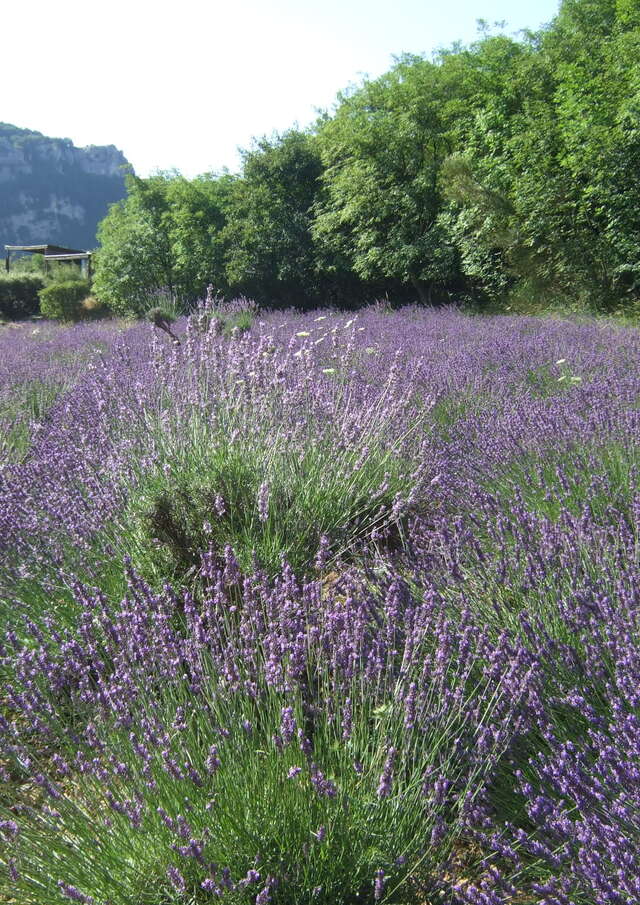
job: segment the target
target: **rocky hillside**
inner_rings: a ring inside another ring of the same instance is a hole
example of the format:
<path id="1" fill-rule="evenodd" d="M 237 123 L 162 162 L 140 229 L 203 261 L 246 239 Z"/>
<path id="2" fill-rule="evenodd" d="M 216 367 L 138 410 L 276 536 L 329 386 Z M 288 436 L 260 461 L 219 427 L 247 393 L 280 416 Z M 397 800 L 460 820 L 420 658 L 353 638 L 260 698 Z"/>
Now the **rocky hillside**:
<path id="1" fill-rule="evenodd" d="M 125 196 L 124 173 L 131 168 L 121 151 L 112 145 L 76 148 L 70 139 L 49 138 L 38 132 L 19 128 L 0 122 L 0 257 L 4 255 L 4 244 L 37 244 L 46 242 L 75 248 L 90 249 L 96 246 L 96 229 L 99 222 L 107 213 L 108 205 Z"/>

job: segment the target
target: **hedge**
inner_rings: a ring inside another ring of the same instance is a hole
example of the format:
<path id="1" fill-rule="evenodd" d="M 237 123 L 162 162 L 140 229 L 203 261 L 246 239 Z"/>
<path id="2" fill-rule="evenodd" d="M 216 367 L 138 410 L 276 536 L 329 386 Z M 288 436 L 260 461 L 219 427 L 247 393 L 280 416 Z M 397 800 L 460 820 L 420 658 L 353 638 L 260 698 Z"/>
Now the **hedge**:
<path id="1" fill-rule="evenodd" d="M 39 291 L 41 315 L 48 318 L 68 321 L 79 320 L 83 315 L 82 301 L 90 294 L 90 284 L 84 280 L 75 280 L 59 283 L 55 283 Z"/>
<path id="2" fill-rule="evenodd" d="M 0 318 L 11 320 L 23 319 L 39 312 L 39 292 L 45 285 L 43 277 L 37 274 L 0 274 Z"/>

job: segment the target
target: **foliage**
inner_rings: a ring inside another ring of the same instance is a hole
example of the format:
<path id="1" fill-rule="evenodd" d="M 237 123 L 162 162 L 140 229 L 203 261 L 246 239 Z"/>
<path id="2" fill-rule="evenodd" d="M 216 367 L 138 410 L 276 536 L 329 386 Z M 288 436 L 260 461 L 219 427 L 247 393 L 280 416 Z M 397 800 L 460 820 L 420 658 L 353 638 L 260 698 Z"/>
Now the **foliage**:
<path id="1" fill-rule="evenodd" d="M 59 750 L 49 774 L 56 799 L 55 818 L 20 818 L 21 831 L 6 848 L 15 862 L 21 902 L 61 902 L 76 889 L 83 900 L 207 902 L 217 890 L 238 905 L 272 898 L 277 902 L 349 903 L 355 901 L 417 902 L 428 891 L 475 796 L 507 744 L 530 683 L 525 664 L 505 643 L 493 646 L 467 621 L 455 639 L 440 605 L 412 596 L 398 583 L 384 582 L 371 594 L 354 578 L 343 585 L 349 604 L 334 594 L 321 599 L 317 583 L 302 590 L 286 567 L 274 586 L 254 574 L 252 598 L 239 613 L 234 606 L 235 565 L 229 556 L 226 570 L 212 573 L 207 584 L 211 598 L 207 616 L 169 590 L 157 596 L 131 572 L 131 601 L 110 617 L 95 596 L 86 597 L 86 613 L 96 609 L 82 640 L 74 638 L 76 654 L 84 660 L 86 643 L 106 650 L 96 669 L 106 697 L 126 675 L 128 694 L 98 716 L 91 733 L 106 763 L 97 776 L 90 765 L 78 796 L 64 788 L 71 757 L 91 765 L 95 753 L 91 742 L 66 748 L 64 724 L 47 719 L 48 734 Z M 180 633 L 156 631 L 183 606 L 185 639 L 194 653 L 187 673 L 165 667 L 182 649 Z M 60 706 L 37 670 L 29 669 L 35 710 Z M 53 687 L 64 681 L 65 659 L 56 654 L 49 664 Z M 50 862 L 58 885 L 42 896 L 42 879 Z M 319 695 L 325 695 L 334 713 L 310 710 Z M 134 630 L 129 604 L 147 625 Z M 107 805 L 109 819 L 96 821 L 94 813 Z M 77 841 L 64 860 L 65 836 Z M 127 851 L 119 870 L 106 869 Z M 362 694 L 363 671 L 370 675 L 366 694 Z M 118 664 L 113 674 L 105 665 L 114 658 Z M 234 663 L 229 654 L 243 650 Z"/>
<path id="2" fill-rule="evenodd" d="M 637 294 L 637 260 L 640 249 L 637 211 L 629 179 L 636 153 L 635 104 L 638 87 L 634 64 L 640 33 L 616 23 L 612 2 L 565 2 L 551 28 L 521 44 L 501 37 L 484 40 L 459 58 L 444 58 L 443 69 L 466 67 L 496 74 L 489 87 L 480 78 L 469 102 L 470 115 L 459 121 L 458 156 L 449 163 L 445 176 L 445 192 L 452 202 L 451 229 L 462 252 L 464 268 L 493 298 L 512 288 L 516 294 L 536 294 L 547 303 L 563 298 L 571 304 L 603 309 L 619 303 L 626 293 Z"/>
<path id="3" fill-rule="evenodd" d="M 166 292 L 184 306 L 203 296 L 206 285 L 211 282 L 221 287 L 225 286 L 222 239 L 220 233 L 225 221 L 226 200 L 234 180 L 226 175 L 217 178 L 205 176 L 189 181 L 174 173 L 160 173 L 145 180 L 131 176 L 127 178 L 127 198 L 111 208 L 99 229 L 100 248 L 95 260 L 95 293 L 116 313 L 142 315 L 152 302 L 155 293 Z"/>
<path id="4" fill-rule="evenodd" d="M 216 338 L 225 328 L 229 339 L 218 375 L 209 375 L 207 360 L 195 360 L 192 367 L 208 378 L 199 390 L 200 404 L 188 420 L 172 411 L 169 395 L 156 418 L 148 422 L 150 448 L 155 449 L 155 463 L 141 474 L 120 528 L 122 551 L 137 549 L 137 562 L 145 577 L 193 575 L 203 549 L 209 548 L 217 557 L 230 545 L 244 570 L 256 562 L 271 575 L 278 571 L 283 555 L 297 575 L 313 570 L 315 551 L 323 543 L 325 560 L 352 555 L 372 532 L 383 542 L 387 532 L 396 542 L 408 515 L 406 500 L 415 495 L 418 478 L 401 453 L 408 436 L 419 432 L 417 425 L 408 424 L 401 439 L 392 441 L 392 423 L 405 402 L 394 397 L 394 372 L 377 390 L 376 397 L 362 411 L 348 444 L 337 431 L 351 415 L 345 408 L 350 398 L 332 372 L 326 375 L 325 401 L 320 412 L 303 383 L 296 391 L 307 416 L 305 424 L 285 426 L 273 383 L 298 350 L 310 357 L 311 348 L 292 350 L 282 359 L 271 345 L 261 344 L 259 351 L 242 329 L 242 316 L 252 318 L 248 309 L 224 313 L 222 324 L 214 318 L 207 331 Z M 194 315 L 188 329 L 200 331 L 202 314 Z M 240 361 L 248 376 L 238 384 L 236 376 Z M 348 368 L 348 361 L 341 363 L 340 372 Z"/>
<path id="5" fill-rule="evenodd" d="M 311 233 L 314 205 L 319 196 L 322 166 L 316 143 L 309 134 L 291 130 L 271 140 L 264 138 L 243 155 L 243 177 L 236 182 L 232 195 L 228 223 L 225 230 L 227 275 L 230 284 L 262 302 L 302 307 L 319 298 L 316 251 Z"/>
<path id="6" fill-rule="evenodd" d="M 636 191 L 640 152 L 640 21 L 634 0 L 563 0 L 557 17 L 538 33 L 526 32 L 516 38 L 484 29 L 479 41 L 441 51 L 431 60 L 405 54 L 381 77 L 363 82 L 338 96 L 334 111 L 321 115 L 313 128 L 260 139 L 243 155 L 241 175 L 204 176 L 190 182 L 175 174 L 159 174 L 147 180 L 128 179 L 129 197 L 103 222 L 97 280 L 105 300 L 119 313 L 145 311 L 147 295 L 163 287 L 191 304 L 208 283 L 254 297 L 265 307 L 306 307 L 319 303 L 353 307 L 377 297 L 435 303 L 453 298 L 497 309 L 591 311 L 632 310 L 640 296 L 640 217 Z"/>
<path id="7" fill-rule="evenodd" d="M 13 255 L 11 262 L 11 272 L 17 274 L 38 274 L 44 276 L 45 268 L 44 255 L 38 253 L 34 254 L 25 254 Z"/>
<path id="8" fill-rule="evenodd" d="M 106 324 L 85 323 L 68 327 L 39 319 L 28 323 L 14 324 L 0 331 L 0 462 L 6 477 L 9 464 L 20 463 L 27 469 L 41 438 L 51 426 L 55 407 L 59 399 L 77 383 L 80 374 L 90 371 L 94 361 L 108 345 L 105 341 L 113 329 Z M 2 590 L 0 598 L 6 599 Z"/>
<path id="9" fill-rule="evenodd" d="M 44 272 L 45 284 L 77 281 L 86 281 L 86 278 L 77 262 L 53 261 L 55 262 L 47 262 Z"/>
<path id="10" fill-rule="evenodd" d="M 33 426 L 42 424 L 62 391 L 63 386 L 60 382 L 32 379 L 14 387 L 10 399 L 0 401 L 0 419 L 3 429 L 3 434 L 0 444 L 0 456 L 4 462 L 19 462 L 24 460 L 28 453 L 32 441 Z"/>
<path id="11" fill-rule="evenodd" d="M 85 309 L 82 304 L 89 294 L 91 285 L 86 281 L 78 280 L 72 280 L 66 282 L 54 283 L 40 290 L 39 294 L 40 300 L 40 312 L 45 317 L 57 320 L 72 321 L 81 318 Z"/>
<path id="12" fill-rule="evenodd" d="M 167 307 L 157 306 L 150 309 L 146 313 L 146 319 L 153 323 L 159 320 L 161 320 L 168 324 L 174 323 L 176 318 L 175 317 L 172 310 Z"/>
<path id="13" fill-rule="evenodd" d="M 370 453 L 366 462 L 357 467 L 360 456 L 356 449 L 331 457 L 328 448 L 316 442 L 310 444 L 293 462 L 286 448 L 274 449 L 268 436 L 245 443 L 228 442 L 228 433 L 213 436 L 199 423 L 190 425 L 177 458 L 173 452 L 164 473 L 161 467 L 148 476 L 135 497 L 130 531 L 134 534 L 132 546 L 146 553 L 152 575 L 184 575 L 198 565 L 200 551 L 210 546 L 219 553 L 230 544 L 244 569 L 250 568 L 253 557 L 270 575 L 279 569 L 283 554 L 297 574 L 313 568 L 313 552 L 324 536 L 328 555 L 343 554 L 375 528 L 384 528 L 395 497 L 408 494 L 407 479 L 391 451 L 375 451 L 373 438 L 368 438 Z"/>
<path id="14" fill-rule="evenodd" d="M 160 291 L 155 293 L 152 299 L 153 303 L 153 307 L 149 308 L 145 313 L 146 319 L 153 322 L 157 316 L 161 317 L 169 324 L 173 323 L 181 316 L 185 313 L 185 309 L 176 298 L 175 296 L 166 291 Z"/>
<path id="15" fill-rule="evenodd" d="M 18 275 L 28 274 L 41 276 L 44 285 L 69 281 L 85 279 L 81 269 L 77 262 L 66 261 L 48 261 L 43 254 L 35 253 L 26 253 L 12 256 L 10 273 Z"/>
<path id="16" fill-rule="evenodd" d="M 44 287 L 45 283 L 42 277 L 36 274 L 20 273 L 13 274 L 0 274 L 0 318 L 5 318 L 11 320 L 20 320 L 38 312 L 39 300 L 38 293 Z"/>
<path id="17" fill-rule="evenodd" d="M 82 300 L 80 305 L 81 309 L 81 316 L 90 319 L 97 319 L 109 316 L 110 312 L 104 303 L 99 299 L 92 295 L 88 295 Z"/>
<path id="18" fill-rule="evenodd" d="M 438 66 L 417 58 L 407 57 L 397 63 L 391 72 L 372 82 L 366 81 L 358 90 L 340 97 L 335 115 L 322 123 L 318 138 L 325 168 L 323 176 L 326 194 L 319 204 L 314 229 L 318 240 L 346 256 L 356 273 L 364 279 L 381 278 L 413 286 L 422 301 L 426 300 L 432 288 L 450 285 L 457 277 L 457 254 L 440 220 L 441 198 L 438 181 L 440 168 L 451 148 L 441 111 L 444 98 Z"/>

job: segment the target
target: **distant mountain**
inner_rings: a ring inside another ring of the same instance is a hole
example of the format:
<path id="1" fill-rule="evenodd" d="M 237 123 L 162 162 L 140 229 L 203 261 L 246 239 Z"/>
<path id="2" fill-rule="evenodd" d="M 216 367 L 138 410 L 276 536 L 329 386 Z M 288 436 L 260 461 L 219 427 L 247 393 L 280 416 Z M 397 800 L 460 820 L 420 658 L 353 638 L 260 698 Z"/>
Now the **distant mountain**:
<path id="1" fill-rule="evenodd" d="M 82 249 L 92 249 L 97 245 L 96 230 L 99 221 L 106 215 L 109 205 L 125 197 L 124 173 L 133 171 L 121 151 L 112 145 L 76 148 L 70 139 L 51 138 L 36 132 L 0 122 L 0 259 L 4 254 L 4 244 L 36 244 L 47 243 Z"/>

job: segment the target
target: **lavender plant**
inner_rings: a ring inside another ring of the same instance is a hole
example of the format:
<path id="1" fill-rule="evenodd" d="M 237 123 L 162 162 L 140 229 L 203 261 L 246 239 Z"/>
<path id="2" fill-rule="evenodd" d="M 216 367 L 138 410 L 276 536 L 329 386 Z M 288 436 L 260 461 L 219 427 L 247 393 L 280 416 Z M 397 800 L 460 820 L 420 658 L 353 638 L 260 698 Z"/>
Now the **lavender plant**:
<path id="1" fill-rule="evenodd" d="M 22 902 L 188 903 L 224 896 L 231 902 L 532 902 L 629 905 L 638 900 L 638 655 L 639 419 L 638 331 L 596 324 L 522 318 L 469 318 L 454 310 L 384 312 L 378 305 L 348 318 L 333 312 L 252 314 L 251 329 L 225 336 L 204 307 L 175 325 L 180 347 L 143 324 L 123 332 L 105 323 L 31 335 L 22 328 L 0 335 L 0 399 L 9 400 L 32 380 L 65 388 L 29 427 L 28 454 L 0 466 L 0 608 L 3 624 L 0 718 L 2 881 L 7 896 Z M 35 365 L 24 365 L 35 343 L 42 353 Z"/>
<path id="2" fill-rule="evenodd" d="M 209 595 L 199 607 L 188 593 L 179 596 L 168 586 L 158 595 L 130 571 L 128 597 L 111 613 L 103 596 L 77 587 L 81 615 L 77 631 L 45 643 L 38 632 L 4 652 L 16 663 L 16 680 L 6 689 L 14 720 L 2 720 L 2 748 L 10 760 L 15 797 L 3 804 L 0 824 L 8 842 L 2 859 L 22 902 L 37 903 L 71 900 L 103 902 L 209 901 L 212 893 L 236 901 L 313 902 L 402 901 L 427 894 L 462 828 L 482 813 L 482 793 L 505 752 L 526 723 L 527 700 L 533 686 L 530 657 L 504 640 L 493 646 L 468 612 L 453 624 L 436 594 L 413 597 L 398 579 L 372 588 L 352 573 L 332 594 L 324 595 L 320 581 L 300 586 L 288 566 L 273 584 L 259 574 L 244 578 L 243 607 L 237 608 L 229 594 L 241 572 L 229 549 L 224 570 L 217 571 L 206 554 L 202 569 Z M 77 712 L 91 711 L 91 719 L 83 730 L 59 717 L 62 693 Z M 39 738 L 36 752 L 24 743 L 30 732 Z M 177 614 L 185 616 L 184 632 L 172 627 Z"/>

